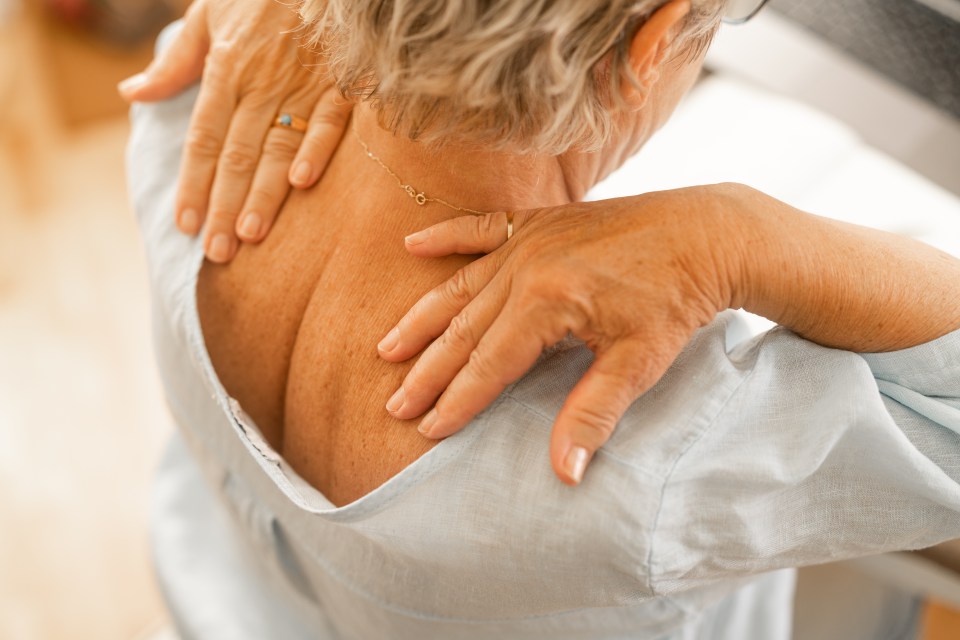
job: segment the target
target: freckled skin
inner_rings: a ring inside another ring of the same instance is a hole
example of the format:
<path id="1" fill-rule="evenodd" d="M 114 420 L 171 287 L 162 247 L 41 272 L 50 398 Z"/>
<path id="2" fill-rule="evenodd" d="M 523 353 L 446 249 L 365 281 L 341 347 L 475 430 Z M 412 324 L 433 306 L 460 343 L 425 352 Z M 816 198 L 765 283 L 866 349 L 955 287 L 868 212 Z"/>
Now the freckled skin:
<path id="1" fill-rule="evenodd" d="M 363 218 L 347 211 L 337 191 L 321 187 L 305 194 L 293 194 L 270 237 L 260 245 L 242 248 L 231 265 L 204 264 L 197 299 L 212 360 L 225 385 L 259 425 L 268 441 L 310 482 L 336 504 L 344 504 L 372 490 L 435 445 L 415 431 L 416 421 L 398 421 L 385 412 L 384 405 L 413 363 L 390 364 L 378 357 L 375 345 L 416 298 L 470 259 L 460 258 L 438 261 L 418 261 L 404 252 L 402 237 L 412 231 L 409 219 Z M 336 251 L 344 237 L 362 240 L 366 248 Z M 332 167 L 329 184 L 338 184 L 339 165 Z M 339 184 L 351 184 L 346 176 Z"/>
<path id="2" fill-rule="evenodd" d="M 377 355 L 376 344 L 421 296 L 474 258 L 457 256 L 425 260 L 406 253 L 403 237 L 461 213 L 435 204 L 420 207 L 413 203 L 347 134 L 332 159 L 322 181 L 314 189 L 290 195 L 268 237 L 259 245 L 242 245 L 232 263 L 225 265 L 204 264 L 198 287 L 198 305 L 211 358 L 226 388 L 257 422 L 264 434 L 300 474 L 336 504 L 349 502 L 372 490 L 435 445 L 415 431 L 416 420 L 396 421 L 383 408 L 414 362 L 388 363 Z M 425 193 L 480 211 L 520 210 L 563 204 L 581 198 L 590 187 L 629 157 L 662 125 L 697 77 L 703 56 L 693 59 L 669 57 L 658 72 L 646 65 L 639 75 L 651 78 L 645 96 L 627 96 L 634 107 L 618 116 L 618 132 L 603 151 L 586 154 L 571 152 L 558 157 L 494 153 L 475 147 L 431 148 L 393 136 L 375 126 L 376 117 L 363 107 L 355 109 L 353 117 L 366 142 L 388 166 Z M 648 66 L 661 49 L 672 45 L 676 26 L 689 6 L 676 2 L 668 22 L 651 20 L 656 28 L 644 45 L 652 54 L 638 56 Z"/>
<path id="3" fill-rule="evenodd" d="M 475 258 L 456 256 L 426 260 L 407 253 L 403 237 L 461 213 L 435 204 L 418 207 L 348 135 L 332 159 L 323 180 L 311 190 L 291 194 L 269 236 L 260 245 L 243 245 L 229 265 L 204 264 L 198 286 L 198 306 L 210 357 L 227 390 L 255 420 L 267 439 L 309 483 L 319 488 L 335 505 L 350 502 L 379 486 L 436 444 L 417 433 L 418 420 L 395 420 L 384 407 L 416 360 L 390 364 L 379 356 L 376 345 L 417 299 Z M 377 127 L 375 115 L 359 107 L 353 114 L 367 144 L 421 190 L 478 210 L 519 209 L 567 202 L 567 189 L 556 157 L 513 157 L 473 150 L 424 148 L 421 144 L 397 138 Z"/>
<path id="4" fill-rule="evenodd" d="M 539 230 L 529 232 L 514 266 L 524 304 L 551 308 L 572 325 L 579 321 L 585 342 L 602 351 L 619 344 L 626 356 L 611 361 L 603 375 L 626 384 L 600 385 L 619 397 L 616 403 L 582 403 L 577 411 L 604 424 L 577 423 L 583 433 L 567 436 L 593 451 L 605 441 L 619 417 L 610 406 L 625 406 L 660 376 L 694 331 L 726 306 L 743 307 L 787 325 L 802 336 L 825 345 L 854 350 L 892 350 L 928 341 L 960 326 L 960 309 L 953 283 L 960 282 L 960 261 L 895 237 L 815 218 L 742 186 L 718 185 L 546 211 Z M 434 445 L 415 430 L 418 419 L 394 420 L 383 407 L 416 361 L 388 362 L 379 356 L 375 346 L 422 295 L 447 280 L 473 257 L 416 258 L 404 249 L 404 236 L 460 214 L 436 204 L 418 207 L 347 137 L 317 188 L 291 195 L 268 238 L 257 246 L 244 245 L 229 266 L 203 265 L 197 299 L 211 358 L 228 391 L 236 397 L 287 461 L 335 504 L 345 504 L 373 490 Z M 424 192 L 481 211 L 518 211 L 569 204 L 636 150 L 665 121 L 696 75 L 700 59 L 681 66 L 669 61 L 640 108 L 621 117 L 620 134 L 600 153 L 516 157 L 455 148 L 431 149 L 378 130 L 371 113 L 356 109 L 357 128 L 385 162 Z M 554 431 L 553 465 L 560 475 L 562 448 L 556 446 L 559 425 Z M 644 352 L 643 370 L 635 370 L 636 352 Z M 539 315 L 543 326 L 555 321 L 548 313 Z M 555 336 L 557 327 L 532 328 Z"/>

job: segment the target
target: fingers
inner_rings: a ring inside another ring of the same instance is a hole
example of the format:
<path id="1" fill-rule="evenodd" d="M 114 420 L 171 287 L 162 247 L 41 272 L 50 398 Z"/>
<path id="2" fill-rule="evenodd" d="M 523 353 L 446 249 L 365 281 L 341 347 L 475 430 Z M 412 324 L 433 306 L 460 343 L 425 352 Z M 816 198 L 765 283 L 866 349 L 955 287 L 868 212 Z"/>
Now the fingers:
<path id="1" fill-rule="evenodd" d="M 666 367 L 659 367 L 660 357 L 647 357 L 652 341 L 630 338 L 615 343 L 606 351 L 597 355 L 592 365 L 570 393 L 557 417 L 551 437 L 551 462 L 557 476 L 566 484 L 575 485 L 581 482 L 586 468 L 596 451 L 609 439 L 627 408 L 662 376 Z"/>
<path id="2" fill-rule="evenodd" d="M 117 86 L 122 97 L 129 102 L 137 101 L 149 102 L 167 99 L 179 93 L 200 79 L 210 42 L 206 19 L 205 4 L 197 2 L 187 12 L 184 25 L 174 41 L 164 49 L 145 71 L 125 80 Z"/>
<path id="3" fill-rule="evenodd" d="M 289 175 L 296 170 L 295 157 L 304 156 L 304 145 L 309 143 L 312 147 L 307 150 L 310 175 L 308 179 L 311 185 L 316 182 L 339 143 L 349 117 L 349 111 L 325 96 L 314 109 L 306 134 L 287 127 L 270 127 L 263 142 L 262 152 L 240 216 L 232 215 L 229 207 L 236 202 L 230 201 L 224 211 L 224 224 L 233 219 L 237 236 L 245 242 L 259 242 L 267 235 L 290 189 Z M 283 105 L 280 110 L 261 111 L 262 122 L 271 123 L 277 113 L 287 113 L 298 116 L 309 112 L 317 94 L 313 91 L 299 91 L 296 98 Z M 228 177 L 231 189 L 243 189 L 240 174 Z M 221 174 L 218 169 L 217 180 L 219 184 Z M 257 131 L 248 129 L 254 136 Z M 231 260 L 232 253 L 225 258 Z M 225 151 L 225 159 L 229 157 Z"/>
<path id="4" fill-rule="evenodd" d="M 240 216 L 235 217 L 235 232 L 241 241 L 253 243 L 260 242 L 268 233 L 290 189 L 287 176 L 291 162 L 299 147 L 303 134 L 289 129 L 275 127 L 270 129 L 264 142 L 261 157 L 254 176 L 250 190 Z M 232 219 L 225 209 L 225 223 Z"/>
<path id="5" fill-rule="evenodd" d="M 296 188 L 303 189 L 311 187 L 319 180 L 340 142 L 348 124 L 353 104 L 343 100 L 336 89 L 330 86 L 317 104 L 310 119 L 309 127 L 295 160 L 289 165 L 289 183 Z"/>
<path id="6" fill-rule="evenodd" d="M 215 172 L 215 178 L 210 198 L 209 213 L 204 243 L 206 256 L 213 262 L 224 263 L 232 260 L 238 247 L 235 229 L 259 164 L 276 106 L 273 102 L 260 103 L 251 97 L 240 103 L 232 121 Z M 295 149 L 295 138 L 275 134 L 271 136 L 273 157 L 267 170 L 262 176 L 262 180 L 269 180 L 271 168 L 284 157 L 290 159 Z M 276 190 L 268 187 L 258 198 L 261 204 L 269 203 L 270 210 L 249 210 L 243 222 L 247 224 L 255 217 L 272 219 L 279 205 Z M 252 237 L 259 237 L 260 228 L 254 230 Z M 287 182 L 281 177 L 279 182 L 284 188 Z"/>
<path id="7" fill-rule="evenodd" d="M 237 101 L 236 87 L 226 67 L 218 60 L 213 60 L 206 70 L 185 142 L 180 173 L 176 205 L 176 223 L 181 232 L 193 235 L 199 232 L 205 218 L 218 161 Z M 216 52 L 211 52 L 211 57 L 216 57 Z"/>
<path id="8" fill-rule="evenodd" d="M 411 419 L 421 415 L 432 406 L 438 397 L 469 361 L 481 338 L 493 323 L 502 309 L 509 291 L 508 287 L 491 285 L 454 317 L 442 335 L 427 348 L 404 379 L 402 385 L 388 403 L 387 408 L 398 419 Z"/>
<path id="9" fill-rule="evenodd" d="M 255 243 L 263 240 L 269 232 L 284 201 L 290 190 L 288 178 L 294 158 L 302 147 L 305 133 L 286 127 L 271 127 L 266 134 L 266 138 L 263 142 L 262 153 L 240 216 L 236 218 L 235 229 L 237 235 L 242 241 Z M 306 103 L 302 100 L 285 105 L 278 112 L 297 115 L 306 111 Z"/>
<path id="10" fill-rule="evenodd" d="M 379 355 L 390 362 L 401 362 L 420 352 L 433 340 L 445 332 L 452 322 L 491 281 L 496 275 L 499 269 L 500 260 L 485 257 L 463 267 L 450 278 L 423 296 L 385 337 L 378 346 Z"/>
<path id="11" fill-rule="evenodd" d="M 508 215 L 505 211 L 480 215 L 468 215 L 449 219 L 406 237 L 405 246 L 410 253 L 422 257 L 437 257 L 453 254 L 466 254 L 489 253 L 497 249 L 507 241 Z M 513 218 L 514 233 L 519 228 L 522 215 L 516 214 Z"/>
<path id="12" fill-rule="evenodd" d="M 432 410 L 424 417 L 418 429 L 426 437 L 437 439 L 446 437 L 458 431 L 491 403 L 510 384 L 518 379 L 534 364 L 544 348 L 562 338 L 564 332 L 555 330 L 545 335 L 528 323 L 519 322 L 523 315 L 519 313 L 513 300 L 510 300 L 470 355 L 468 361 L 451 382 Z"/>

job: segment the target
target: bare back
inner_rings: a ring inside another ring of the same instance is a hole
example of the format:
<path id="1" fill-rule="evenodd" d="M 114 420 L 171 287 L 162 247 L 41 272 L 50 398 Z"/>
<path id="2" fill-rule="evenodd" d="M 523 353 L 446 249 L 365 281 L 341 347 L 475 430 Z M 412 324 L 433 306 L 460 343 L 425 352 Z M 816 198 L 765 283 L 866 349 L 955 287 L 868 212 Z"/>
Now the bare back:
<path id="1" fill-rule="evenodd" d="M 338 152 L 320 185 L 310 191 L 292 193 L 268 238 L 258 246 L 243 246 L 231 265 L 204 264 L 198 286 L 198 307 L 209 352 L 223 384 L 258 424 L 267 439 L 301 475 L 336 505 L 348 503 L 376 488 L 433 446 L 416 431 L 416 421 L 397 421 L 386 412 L 384 405 L 414 363 L 390 364 L 378 357 L 376 345 L 418 298 L 471 259 L 462 257 L 428 260 L 412 257 L 404 250 L 402 237 L 450 215 L 442 210 L 416 207 L 373 169 L 354 147 L 345 146 Z"/>

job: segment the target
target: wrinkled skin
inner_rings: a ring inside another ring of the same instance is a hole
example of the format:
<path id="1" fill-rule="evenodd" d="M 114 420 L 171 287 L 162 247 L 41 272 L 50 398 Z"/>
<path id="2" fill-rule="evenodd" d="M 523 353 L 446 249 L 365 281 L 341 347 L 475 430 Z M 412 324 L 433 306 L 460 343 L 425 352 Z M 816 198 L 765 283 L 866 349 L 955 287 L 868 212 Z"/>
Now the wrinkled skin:
<path id="1" fill-rule="evenodd" d="M 185 146 L 176 204 L 177 225 L 183 233 L 197 234 L 205 224 L 204 245 L 207 257 L 214 262 L 227 262 L 235 256 L 239 241 L 255 243 L 265 238 L 290 188 L 309 188 L 316 183 L 340 141 L 349 116 L 350 106 L 342 100 L 327 76 L 319 55 L 300 44 L 303 29 L 295 9 L 273 0 L 196 0 L 186 14 L 184 27 L 175 40 L 144 72 L 120 84 L 121 95 L 129 101 L 155 101 L 170 98 L 203 77 Z M 309 121 L 306 133 L 273 125 L 279 113 L 288 113 Z"/>
<path id="2" fill-rule="evenodd" d="M 627 407 L 661 377 L 697 329 L 730 305 L 732 293 L 727 273 L 736 269 L 737 254 L 711 239 L 727 222 L 725 208 L 698 206 L 699 200 L 722 195 L 722 186 L 713 193 L 695 189 L 649 194 L 645 197 L 582 203 L 517 213 L 514 217 L 515 236 L 506 243 L 506 213 L 456 218 L 406 238 L 409 252 L 422 257 L 490 252 L 429 293 L 414 306 L 381 344 L 380 354 L 389 361 L 402 361 L 426 349 L 403 383 L 402 403 L 390 407 L 399 419 L 415 418 L 437 403 L 421 424 L 420 431 L 430 438 L 443 438 L 459 430 L 496 398 L 505 387 L 525 374 L 543 350 L 572 333 L 597 354 L 594 363 L 567 399 L 555 423 L 550 456 L 560 478 L 572 484 L 578 482 L 590 457 L 610 436 Z"/>
<path id="3" fill-rule="evenodd" d="M 506 213 L 451 219 L 406 238 L 408 252 L 422 257 L 488 253 L 421 298 L 379 345 L 382 358 L 400 362 L 425 349 L 388 408 L 399 419 L 415 418 L 437 403 L 421 422 L 420 431 L 431 438 L 443 438 L 459 430 L 532 365 L 543 350 L 572 332 L 597 354 L 592 365 L 567 398 L 555 422 L 551 440 L 551 460 L 558 477 L 569 484 L 578 484 L 591 457 L 609 438 L 628 406 L 658 381 L 696 331 L 726 308 L 742 308 L 767 317 L 822 346 L 860 352 L 891 351 L 918 345 L 960 328 L 960 303 L 953 284 L 960 280 L 960 261 L 918 241 L 805 213 L 743 185 L 719 184 L 522 212 L 514 216 L 515 237 L 506 240 Z"/>

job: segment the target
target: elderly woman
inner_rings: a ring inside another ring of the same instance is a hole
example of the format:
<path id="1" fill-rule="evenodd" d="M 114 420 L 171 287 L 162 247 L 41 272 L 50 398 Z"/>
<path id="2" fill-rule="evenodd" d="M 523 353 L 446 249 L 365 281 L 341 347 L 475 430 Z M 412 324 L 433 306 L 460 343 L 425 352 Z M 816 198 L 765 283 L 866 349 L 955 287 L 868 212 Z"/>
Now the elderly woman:
<path id="1" fill-rule="evenodd" d="M 158 357 L 171 405 L 190 452 L 175 444 L 164 466 L 154 540 L 159 574 L 184 637 L 525 637 L 788 638 L 794 566 L 929 544 L 960 535 L 960 311 L 952 283 L 960 278 L 959 262 L 923 245 L 807 215 L 743 187 L 724 185 L 590 204 L 569 204 L 643 145 L 692 84 L 724 3 L 657 1 L 306 0 L 301 12 L 324 46 L 340 90 L 357 100 L 348 134 L 313 190 L 293 192 L 262 243 L 242 246 L 229 266 L 202 262 L 218 235 L 202 243 L 177 233 L 170 212 L 178 209 L 175 176 L 195 94 L 135 111 L 130 180 L 151 264 Z M 728 308 L 744 306 L 788 325 L 749 342 Z M 465 212 L 473 215 L 473 241 L 455 240 Z M 518 322 L 533 328 L 522 341 L 509 339 Z M 404 422 L 423 413 L 451 385 L 418 427 Z M 491 255 L 422 260 L 454 251 Z M 407 359 L 443 332 L 416 364 Z M 556 418 L 551 460 L 544 454 Z"/>

